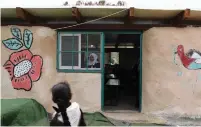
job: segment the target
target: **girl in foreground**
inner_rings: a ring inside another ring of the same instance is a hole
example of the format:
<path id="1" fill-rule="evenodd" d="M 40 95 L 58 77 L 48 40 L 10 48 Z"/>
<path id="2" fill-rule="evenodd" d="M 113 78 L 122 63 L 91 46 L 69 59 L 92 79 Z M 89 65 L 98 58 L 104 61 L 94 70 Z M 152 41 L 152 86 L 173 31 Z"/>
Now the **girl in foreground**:
<path id="1" fill-rule="evenodd" d="M 70 102 L 72 95 L 70 87 L 68 83 L 64 82 L 61 82 L 53 86 L 51 90 L 52 94 L 52 98 L 53 102 L 57 104 L 58 108 L 57 108 L 53 106 L 55 112 L 52 117 L 53 118 L 50 123 L 50 126 L 86 126 L 83 116 L 83 113 L 78 103 L 74 102 L 72 103 Z"/>

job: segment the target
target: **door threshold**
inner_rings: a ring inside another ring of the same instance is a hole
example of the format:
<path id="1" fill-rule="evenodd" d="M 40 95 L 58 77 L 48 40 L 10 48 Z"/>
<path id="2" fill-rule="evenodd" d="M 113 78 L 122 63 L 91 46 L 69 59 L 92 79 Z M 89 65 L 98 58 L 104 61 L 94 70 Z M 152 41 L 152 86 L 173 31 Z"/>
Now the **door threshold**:
<path id="1" fill-rule="evenodd" d="M 108 109 L 103 111 L 106 113 L 140 113 L 139 110 L 116 110 Z"/>

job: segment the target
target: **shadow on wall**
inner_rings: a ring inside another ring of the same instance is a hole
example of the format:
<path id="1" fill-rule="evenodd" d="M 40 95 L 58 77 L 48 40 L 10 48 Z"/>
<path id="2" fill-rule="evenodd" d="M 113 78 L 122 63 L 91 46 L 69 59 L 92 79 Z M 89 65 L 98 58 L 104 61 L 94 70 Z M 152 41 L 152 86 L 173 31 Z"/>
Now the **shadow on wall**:
<path id="1" fill-rule="evenodd" d="M 43 60 L 41 56 L 39 55 L 33 55 L 31 51 L 30 50 L 31 47 L 33 42 L 33 33 L 29 30 L 24 28 L 23 37 L 20 29 L 16 27 L 11 27 L 11 32 L 13 36 L 13 37 L 6 39 L 8 40 L 3 40 L 2 42 L 7 49 L 17 51 L 12 53 L 11 54 L 10 56 L 3 66 L 8 72 L 10 75 L 10 79 L 12 83 L 13 88 L 18 90 L 22 89 L 26 91 L 30 91 L 32 87 L 33 83 L 39 80 L 41 76 L 41 72 L 43 65 Z"/>

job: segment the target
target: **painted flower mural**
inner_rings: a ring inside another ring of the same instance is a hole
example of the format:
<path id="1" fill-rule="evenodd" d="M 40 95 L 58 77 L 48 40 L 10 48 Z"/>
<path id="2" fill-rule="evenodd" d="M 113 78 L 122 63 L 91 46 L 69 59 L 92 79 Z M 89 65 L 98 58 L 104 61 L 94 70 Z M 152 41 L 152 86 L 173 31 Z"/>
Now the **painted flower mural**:
<path id="1" fill-rule="evenodd" d="M 17 27 L 12 27 L 11 30 L 12 35 L 16 38 L 12 38 L 5 40 L 2 41 L 5 46 L 6 47 L 11 50 L 18 50 L 22 48 L 23 46 L 24 45 L 25 49 L 15 52 L 12 53 L 9 58 L 4 65 L 4 68 L 9 72 L 12 83 L 13 88 L 16 89 L 23 89 L 26 91 L 30 91 L 32 87 L 32 83 L 37 81 L 39 80 L 41 76 L 41 72 L 43 65 L 43 60 L 41 56 L 37 55 L 33 55 L 29 49 L 30 49 L 33 41 L 33 35 L 31 31 L 26 29 L 24 31 L 23 38 L 22 38 L 20 29 L 16 28 Z M 23 40 L 24 43 L 23 45 L 22 41 Z"/>
<path id="2" fill-rule="evenodd" d="M 9 72 L 13 87 L 13 88 L 18 89 L 23 89 L 28 91 L 29 90 L 32 88 L 32 82 L 38 81 L 41 75 L 42 63 L 43 65 L 41 56 L 37 55 L 32 55 L 32 53 L 28 50 L 23 50 L 21 51 L 12 53 L 10 56 L 9 60 L 4 64 L 4 68 Z"/>

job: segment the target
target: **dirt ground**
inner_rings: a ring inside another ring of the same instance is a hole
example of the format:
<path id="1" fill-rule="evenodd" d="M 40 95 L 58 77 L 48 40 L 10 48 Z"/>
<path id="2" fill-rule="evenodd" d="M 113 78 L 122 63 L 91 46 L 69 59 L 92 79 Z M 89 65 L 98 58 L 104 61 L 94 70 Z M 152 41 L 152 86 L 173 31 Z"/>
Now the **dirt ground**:
<path id="1" fill-rule="evenodd" d="M 189 126 L 201 126 L 201 118 L 199 117 L 192 117 L 194 118 L 186 117 L 182 117 L 177 115 L 171 116 L 170 116 L 162 115 L 164 116 L 158 115 L 140 113 L 136 111 L 128 112 L 118 111 L 120 112 L 103 112 L 103 114 L 107 117 L 117 120 L 119 120 L 131 123 L 140 124 L 150 124 L 167 125 L 172 125 Z"/>

